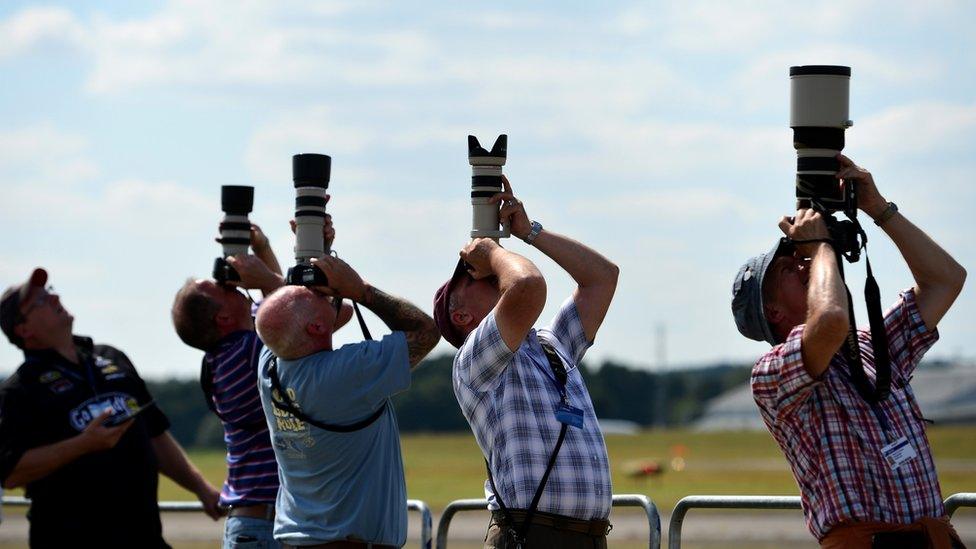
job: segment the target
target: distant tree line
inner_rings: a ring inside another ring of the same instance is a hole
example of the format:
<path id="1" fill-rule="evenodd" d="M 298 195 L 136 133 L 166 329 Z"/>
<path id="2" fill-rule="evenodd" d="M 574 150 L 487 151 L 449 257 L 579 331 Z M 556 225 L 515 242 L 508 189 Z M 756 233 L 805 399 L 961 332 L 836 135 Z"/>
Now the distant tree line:
<path id="1" fill-rule="evenodd" d="M 673 370 L 662 373 L 648 371 L 609 361 L 594 369 L 584 363 L 585 378 L 597 415 L 602 419 L 628 420 L 644 426 L 683 426 L 700 417 L 708 401 L 728 390 L 745 382 L 749 376 L 749 366 L 722 364 L 702 368 Z M 393 398 L 401 432 L 442 432 L 465 431 L 469 429 L 455 399 L 451 379 L 452 355 L 440 355 L 426 360 L 414 373 L 410 390 Z M 185 447 L 222 447 L 222 428 L 216 417 L 207 409 L 197 380 L 172 379 L 165 381 L 148 381 L 149 389 L 171 421 L 171 432 Z"/>

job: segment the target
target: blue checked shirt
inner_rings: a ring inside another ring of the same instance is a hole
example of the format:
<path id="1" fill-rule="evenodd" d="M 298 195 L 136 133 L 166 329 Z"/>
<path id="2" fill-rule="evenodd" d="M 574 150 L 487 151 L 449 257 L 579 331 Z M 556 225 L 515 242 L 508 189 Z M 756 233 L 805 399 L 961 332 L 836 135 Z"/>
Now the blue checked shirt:
<path id="1" fill-rule="evenodd" d="M 612 493 L 608 456 L 604 441 L 583 377 L 577 367 L 591 343 L 586 339 L 575 302 L 571 297 L 564 302 L 549 327 L 530 331 L 516 352 L 510 351 L 500 335 L 493 310 L 467 338 L 454 359 L 453 380 L 456 397 L 482 451 L 490 465 L 496 485 L 506 506 L 513 509 L 528 509 L 554 449 L 561 427 L 554 414 L 560 395 L 547 358 L 539 343 L 540 339 L 549 342 L 563 361 L 568 374 L 566 390 L 570 405 L 583 410 L 584 424 L 582 430 L 570 426 L 538 507 L 539 511 L 572 517 L 581 520 L 606 519 L 610 514 Z M 492 511 L 500 508 L 487 480 L 484 491 Z"/>

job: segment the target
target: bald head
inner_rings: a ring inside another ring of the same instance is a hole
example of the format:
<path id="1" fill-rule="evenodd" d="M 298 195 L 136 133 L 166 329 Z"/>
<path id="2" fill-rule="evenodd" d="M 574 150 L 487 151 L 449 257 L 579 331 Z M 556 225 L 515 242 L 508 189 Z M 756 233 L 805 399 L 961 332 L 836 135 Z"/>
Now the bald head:
<path id="1" fill-rule="evenodd" d="M 256 329 L 263 342 L 276 356 L 286 359 L 295 359 L 323 350 L 330 350 L 332 346 L 332 334 L 335 321 L 335 311 L 330 298 L 302 286 L 285 286 L 276 291 L 262 302 L 256 318 Z"/>

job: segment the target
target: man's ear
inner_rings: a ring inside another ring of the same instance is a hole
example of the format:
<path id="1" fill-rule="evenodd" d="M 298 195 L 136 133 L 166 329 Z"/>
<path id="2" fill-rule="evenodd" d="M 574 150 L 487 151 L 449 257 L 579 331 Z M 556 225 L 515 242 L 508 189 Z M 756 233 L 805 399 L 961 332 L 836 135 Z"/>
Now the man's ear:
<path id="1" fill-rule="evenodd" d="M 27 327 L 26 323 L 21 322 L 21 323 L 14 325 L 14 333 L 23 341 L 25 341 L 31 337 L 32 337 L 32 333 L 31 328 Z"/>
<path id="2" fill-rule="evenodd" d="M 776 305 L 770 304 L 766 304 L 764 307 L 764 313 L 767 321 L 771 326 L 776 326 L 784 319 L 785 315 Z"/>
<path id="3" fill-rule="evenodd" d="M 327 327 L 324 323 L 316 321 L 311 322 L 307 323 L 305 329 L 307 334 L 314 336 L 319 336 L 331 333 L 331 327 Z"/>
<path id="4" fill-rule="evenodd" d="M 464 327 L 468 325 L 473 319 L 472 315 L 463 309 L 458 309 L 450 314 L 450 319 L 452 323 L 456 326 L 460 327 Z"/>

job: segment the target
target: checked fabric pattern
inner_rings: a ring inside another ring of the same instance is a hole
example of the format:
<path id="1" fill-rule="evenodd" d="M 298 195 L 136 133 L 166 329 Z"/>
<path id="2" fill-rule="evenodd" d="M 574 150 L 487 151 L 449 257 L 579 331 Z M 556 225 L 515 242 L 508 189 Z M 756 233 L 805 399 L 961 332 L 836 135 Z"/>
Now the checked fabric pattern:
<path id="1" fill-rule="evenodd" d="M 540 511 L 586 520 L 608 518 L 611 507 L 612 491 L 606 446 L 583 377 L 577 367 L 591 343 L 586 339 L 575 302 L 570 297 L 562 305 L 549 327 L 530 331 L 516 352 L 509 351 L 500 334 L 492 311 L 468 337 L 454 359 L 453 380 L 456 397 L 482 451 L 491 466 L 496 485 L 506 506 L 513 509 L 528 509 L 543 475 L 561 427 L 554 414 L 560 395 L 539 339 L 547 340 L 555 349 L 566 367 L 568 378 L 566 389 L 570 404 L 584 411 L 583 429 L 570 427 L 538 507 Z M 491 510 L 500 509 L 486 479 L 485 492 Z"/>
<path id="2" fill-rule="evenodd" d="M 918 310 L 914 289 L 901 292 L 900 298 L 884 317 L 892 364 L 891 395 L 876 406 L 889 425 L 889 432 L 885 432 L 870 405 L 861 399 L 849 375 L 846 361 L 841 352 L 834 356 L 826 373 L 819 379 L 812 378 L 803 367 L 801 346 L 804 325 L 795 327 L 785 342 L 773 348 L 758 361 L 752 372 L 752 390 L 765 424 L 785 454 L 801 491 L 801 497 L 808 528 L 820 540 L 835 526 L 850 521 L 879 521 L 895 523 L 910 523 L 922 517 L 940 517 L 944 515 L 943 501 L 921 411 L 909 384 L 914 370 L 924 354 L 938 338 L 938 332 L 927 330 Z M 892 471 L 880 448 L 905 436 L 919 455 Z M 866 375 L 873 383 L 875 378 L 874 360 L 869 331 L 859 329 L 859 342 Z"/>

